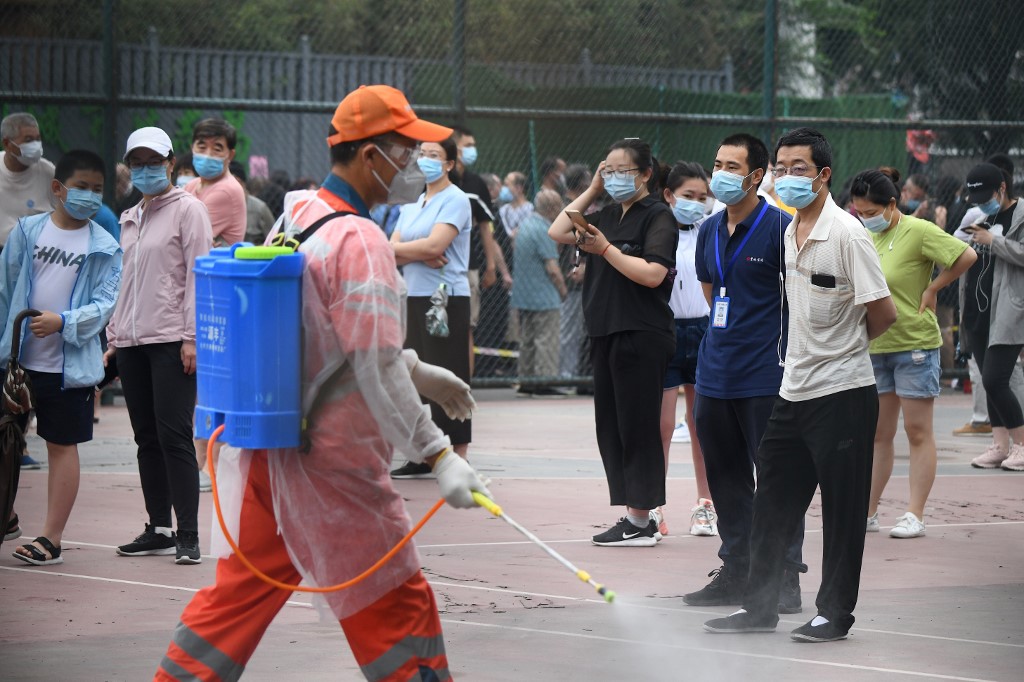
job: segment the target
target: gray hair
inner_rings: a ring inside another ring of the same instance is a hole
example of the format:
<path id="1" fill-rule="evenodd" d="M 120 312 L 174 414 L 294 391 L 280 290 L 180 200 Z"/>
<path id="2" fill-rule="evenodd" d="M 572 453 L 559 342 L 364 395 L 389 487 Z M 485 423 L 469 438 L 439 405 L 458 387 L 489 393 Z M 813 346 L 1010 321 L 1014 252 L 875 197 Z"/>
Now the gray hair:
<path id="1" fill-rule="evenodd" d="M 551 220 L 555 218 L 561 210 L 563 206 L 563 202 L 561 197 L 556 191 L 548 189 L 543 189 L 534 197 L 534 203 L 536 211 L 543 216 Z"/>
<path id="2" fill-rule="evenodd" d="M 37 120 L 32 114 L 25 112 L 20 112 L 7 115 L 0 123 L 0 136 L 4 139 L 15 139 L 19 134 L 21 129 L 25 127 L 30 127 L 39 128 Z"/>

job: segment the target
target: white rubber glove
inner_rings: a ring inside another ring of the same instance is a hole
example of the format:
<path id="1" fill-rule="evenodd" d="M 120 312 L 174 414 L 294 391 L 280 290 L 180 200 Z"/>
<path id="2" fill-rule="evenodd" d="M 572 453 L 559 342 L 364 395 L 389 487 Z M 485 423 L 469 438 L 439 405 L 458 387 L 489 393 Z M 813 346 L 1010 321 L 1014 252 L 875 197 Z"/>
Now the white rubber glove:
<path id="1" fill-rule="evenodd" d="M 450 506 L 457 508 L 472 508 L 478 506 L 472 497 L 472 492 L 478 492 L 488 497 L 492 497 L 484 482 L 470 464 L 450 449 L 436 461 L 433 469 L 442 495 Z"/>
<path id="2" fill-rule="evenodd" d="M 412 381 L 419 394 L 436 403 L 441 407 L 449 418 L 464 421 L 470 418 L 476 405 L 468 385 L 448 369 L 420 361 L 413 349 L 405 349 L 402 354 L 408 366 Z"/>

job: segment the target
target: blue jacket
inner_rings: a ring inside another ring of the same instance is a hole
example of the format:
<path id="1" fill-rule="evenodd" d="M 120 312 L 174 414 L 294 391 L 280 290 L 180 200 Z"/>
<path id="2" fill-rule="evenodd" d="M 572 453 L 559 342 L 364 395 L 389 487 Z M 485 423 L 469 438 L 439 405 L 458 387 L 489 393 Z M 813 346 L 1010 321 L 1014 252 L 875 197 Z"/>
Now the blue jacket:
<path id="1" fill-rule="evenodd" d="M 99 337 L 111 316 L 117 300 L 120 286 L 122 251 L 117 242 L 96 222 L 90 220 L 88 254 L 79 270 L 67 311 L 59 311 L 64 322 L 62 330 L 64 360 L 63 377 L 64 388 L 94 387 L 103 377 L 102 351 Z M 0 339 L 0 354 L 3 364 L 7 364 L 13 339 L 13 323 L 18 313 L 29 306 L 33 272 L 32 261 L 36 242 L 51 215 L 47 213 L 21 218 L 10 235 L 0 255 L 0 319 L 3 323 L 3 333 Z M 28 331 L 27 321 L 22 328 L 22 339 Z"/>

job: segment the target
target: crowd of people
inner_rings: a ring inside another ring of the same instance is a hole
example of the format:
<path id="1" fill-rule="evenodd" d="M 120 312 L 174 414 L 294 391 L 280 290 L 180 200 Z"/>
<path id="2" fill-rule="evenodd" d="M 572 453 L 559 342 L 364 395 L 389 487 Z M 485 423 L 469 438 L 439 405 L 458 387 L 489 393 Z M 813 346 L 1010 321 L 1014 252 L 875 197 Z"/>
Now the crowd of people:
<path id="1" fill-rule="evenodd" d="M 249 177 L 235 158 L 237 133 L 228 122 L 213 118 L 195 124 L 190 149 L 177 152 L 164 129 L 144 126 L 128 135 L 116 179 L 117 212 L 104 207 L 105 164 L 93 151 L 69 150 L 53 165 L 44 158 L 38 122 L 23 112 L 3 118 L 0 163 L 0 347 L 10 347 L 16 313 L 29 307 L 43 312 L 28 325 L 22 357 L 36 392 L 37 431 L 47 446 L 49 486 L 44 533 L 13 553 L 33 566 L 61 563 L 61 539 L 79 487 L 78 444 L 92 439 L 97 386 L 119 375 L 136 443 L 146 522 L 142 534 L 116 549 L 120 556 L 174 555 L 180 565 L 201 562 L 198 513 L 208 443 L 192 439 L 196 383 L 195 259 L 218 247 L 303 234 L 303 394 L 318 406 L 305 457 L 255 450 L 237 484 L 244 551 L 281 582 L 340 583 L 395 544 L 410 528 L 394 479 L 435 477 L 450 505 L 469 508 L 487 488 L 469 464 L 475 344 L 488 291 L 507 300 L 507 336 L 516 340 L 520 397 L 566 397 L 565 385 L 591 375 L 597 440 L 612 504 L 625 513 L 591 541 L 601 547 L 653 547 L 668 534 L 666 483 L 671 443 L 686 430 L 697 482 L 689 533 L 720 538 L 720 562 L 707 585 L 682 597 L 687 605 L 742 607 L 704 626 L 716 634 L 775 630 L 779 614 L 800 613 L 804 511 L 821 488 L 825 549 L 815 617 L 791 634 L 795 640 L 818 642 L 844 638 L 853 624 L 865 532 L 879 531 L 878 505 L 891 476 L 899 416 L 910 446 L 910 504 L 888 533 L 895 538 L 922 538 L 936 462 L 932 417 L 957 315 L 960 353 L 976 363 L 975 395 L 985 396 L 961 434 L 992 434 L 992 443 L 972 466 L 1024 472 L 1024 416 L 1019 362 L 1024 341 L 1024 209 L 1014 193 L 1013 165 L 1001 154 L 974 166 L 963 180 L 914 175 L 902 182 L 894 168 L 867 169 L 850 178 L 833 199 L 833 149 L 822 134 L 807 127 L 789 131 L 770 149 L 756 136 L 738 132 L 723 139 L 713 160 L 661 163 L 641 139 L 610 140 L 595 167 L 550 157 L 537 173 L 476 174 L 477 140 L 471 131 L 418 120 L 399 90 L 373 85 L 349 93 L 332 116 L 327 142 L 331 170 L 324 182 Z M 427 668 L 446 680 L 447 666 L 434 599 L 411 545 L 363 586 L 328 599 L 366 675 L 390 651 L 403 675 Z M 167 680 L 205 665 L 229 676 L 243 665 L 287 595 L 259 581 L 230 553 L 222 557 L 216 585 L 201 591 L 186 609 L 159 673 Z M 331 531 L 348 513 L 374 517 L 357 552 Z M 6 520 L 5 541 L 21 536 L 19 517 Z M 392 470 L 395 447 L 409 459 Z"/>

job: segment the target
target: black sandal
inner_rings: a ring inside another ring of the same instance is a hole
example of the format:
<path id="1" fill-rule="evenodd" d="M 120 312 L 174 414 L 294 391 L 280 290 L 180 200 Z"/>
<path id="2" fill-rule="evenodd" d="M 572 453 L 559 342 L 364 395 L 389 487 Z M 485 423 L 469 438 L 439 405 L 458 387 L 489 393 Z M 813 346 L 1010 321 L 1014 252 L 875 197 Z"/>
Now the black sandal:
<path id="1" fill-rule="evenodd" d="M 28 551 L 32 556 L 27 556 L 16 551 L 12 553 L 14 557 L 32 565 L 41 566 L 54 565 L 63 563 L 62 552 L 61 548 L 53 545 L 51 541 L 45 537 L 41 536 L 36 538 L 33 542 L 37 543 L 43 547 L 50 556 L 48 557 L 34 545 L 30 543 L 23 545 L 20 548 Z"/>
<path id="2" fill-rule="evenodd" d="M 22 530 L 20 527 L 19 518 L 16 513 L 8 522 L 4 536 L 4 541 L 12 540 L 22 536 Z"/>

